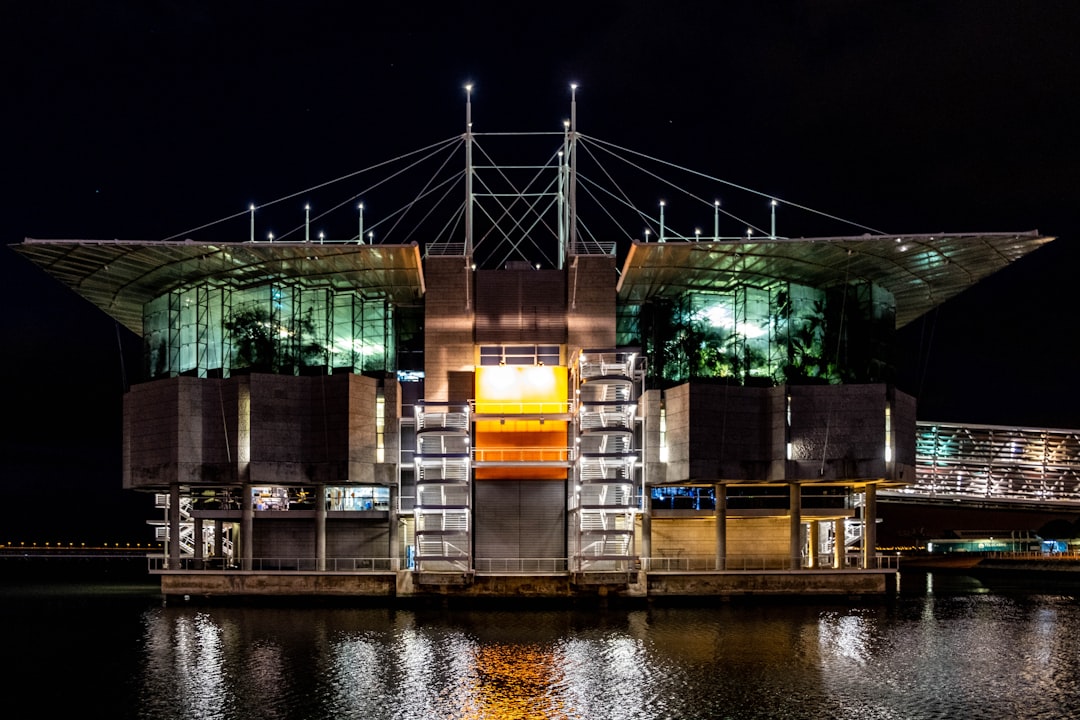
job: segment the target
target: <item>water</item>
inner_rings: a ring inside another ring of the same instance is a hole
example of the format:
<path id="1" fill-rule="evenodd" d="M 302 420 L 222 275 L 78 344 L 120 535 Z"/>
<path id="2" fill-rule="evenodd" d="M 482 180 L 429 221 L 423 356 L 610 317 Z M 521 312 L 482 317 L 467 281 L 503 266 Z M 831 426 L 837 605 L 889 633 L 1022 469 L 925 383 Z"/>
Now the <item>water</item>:
<path id="1" fill-rule="evenodd" d="M 1080 585 L 999 584 L 959 575 L 904 573 L 895 597 L 848 603 L 797 600 L 635 606 L 608 609 L 536 608 L 518 611 L 427 607 L 321 607 L 164 605 L 155 588 L 142 583 L 50 584 L 5 581 L 0 587 L 5 630 L 0 684 L 6 698 L 27 697 L 36 716 L 169 719 L 328 718 L 580 718 L 584 720 L 655 718 L 1080 718 Z"/>

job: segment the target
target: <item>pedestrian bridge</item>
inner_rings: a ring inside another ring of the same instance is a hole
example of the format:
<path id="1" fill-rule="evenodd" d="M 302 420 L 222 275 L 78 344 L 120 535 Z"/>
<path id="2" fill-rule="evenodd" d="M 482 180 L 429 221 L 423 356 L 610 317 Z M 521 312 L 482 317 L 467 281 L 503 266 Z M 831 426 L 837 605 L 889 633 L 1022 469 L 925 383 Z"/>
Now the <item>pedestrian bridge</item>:
<path id="1" fill-rule="evenodd" d="M 878 491 L 883 500 L 939 501 L 997 505 L 1080 508 L 1080 430 L 961 424 L 938 422 L 918 422 L 916 433 L 916 477 L 913 483 L 903 488 Z"/>

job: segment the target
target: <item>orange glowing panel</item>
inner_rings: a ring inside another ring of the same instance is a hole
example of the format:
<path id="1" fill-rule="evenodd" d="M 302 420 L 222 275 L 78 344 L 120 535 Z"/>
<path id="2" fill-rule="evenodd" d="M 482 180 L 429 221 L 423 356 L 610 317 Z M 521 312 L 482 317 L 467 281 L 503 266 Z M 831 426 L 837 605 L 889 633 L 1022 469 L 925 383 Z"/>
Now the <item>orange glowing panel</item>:
<path id="1" fill-rule="evenodd" d="M 567 412 L 568 369 L 561 366 L 478 366 L 475 374 L 476 382 L 475 393 L 477 414 L 559 414 Z"/>
<path id="2" fill-rule="evenodd" d="M 481 366 L 476 368 L 475 400 L 477 415 L 499 415 L 501 419 L 476 421 L 474 442 L 477 462 L 513 463 L 502 467 L 476 467 L 477 479 L 513 478 L 518 479 L 566 479 L 567 468 L 549 464 L 567 461 L 567 421 L 545 419 L 542 423 L 536 415 L 564 415 L 567 411 L 568 370 L 563 366 Z M 528 420 L 514 416 L 531 415 Z"/>

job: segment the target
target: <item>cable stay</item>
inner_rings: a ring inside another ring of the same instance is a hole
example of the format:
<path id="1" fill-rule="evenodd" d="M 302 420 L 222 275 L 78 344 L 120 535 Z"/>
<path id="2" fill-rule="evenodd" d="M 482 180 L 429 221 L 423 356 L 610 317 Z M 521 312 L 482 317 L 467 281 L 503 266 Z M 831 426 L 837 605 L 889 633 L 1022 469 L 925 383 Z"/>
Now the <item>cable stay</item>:
<path id="1" fill-rule="evenodd" d="M 880 230 L 787 200 L 697 171 L 632 150 L 589 136 L 582 135 L 581 138 L 593 142 L 606 149 L 613 148 L 647 159 L 678 170 L 752 194 L 801 210 L 832 220 L 836 221 L 880 235 L 891 234 Z M 613 153 L 613 157 L 619 157 Z"/>
<path id="2" fill-rule="evenodd" d="M 360 210 L 359 230 L 326 242 L 375 242 L 384 243 L 402 234 L 405 239 L 394 244 L 416 242 L 424 255 L 469 254 L 477 265 L 500 266 L 517 259 L 534 265 L 563 266 L 565 251 L 588 254 L 613 254 L 636 240 L 637 228 L 645 225 L 645 243 L 654 232 L 656 240 L 749 242 L 780 239 L 775 232 L 775 206 L 779 204 L 882 236 L 881 230 L 580 133 L 567 124 L 565 131 L 473 133 L 469 131 L 368 166 L 162 239 L 170 242 L 250 215 L 254 242 L 255 212 L 356 179 L 377 170 L 390 171 L 359 190 L 351 189 L 331 202 L 313 218 L 317 222 L 331 221 L 350 205 Z M 665 216 L 663 200 L 657 218 L 654 205 L 634 200 L 644 192 L 655 192 L 657 187 L 683 196 L 713 210 L 713 233 L 675 232 Z M 702 180 L 769 200 L 774 209 L 771 228 L 749 221 L 706 197 L 699 186 Z M 397 191 L 389 183 L 406 181 L 425 168 L 431 169 L 408 200 L 364 228 L 365 204 L 354 206 L 359 199 Z M 498 162 L 482 139 L 526 138 L 547 146 L 540 164 Z M 304 220 L 270 241 L 290 241 L 302 231 L 309 242 L 312 218 L 306 214 Z M 646 180 L 628 182 L 608 168 L 612 158 Z M 580 173 L 577 168 L 577 150 L 580 146 L 594 173 Z M 739 224 L 739 233 L 721 235 L 721 219 Z M 696 178 L 693 183 L 676 183 L 664 169 Z M 578 180 L 583 190 L 581 208 L 575 195 Z M 484 165 L 471 165 L 474 148 Z M 462 151 L 467 157 L 459 168 L 453 166 Z M 463 195 L 460 203 L 449 202 L 456 191 Z M 553 150 L 548 139 L 559 138 Z"/>

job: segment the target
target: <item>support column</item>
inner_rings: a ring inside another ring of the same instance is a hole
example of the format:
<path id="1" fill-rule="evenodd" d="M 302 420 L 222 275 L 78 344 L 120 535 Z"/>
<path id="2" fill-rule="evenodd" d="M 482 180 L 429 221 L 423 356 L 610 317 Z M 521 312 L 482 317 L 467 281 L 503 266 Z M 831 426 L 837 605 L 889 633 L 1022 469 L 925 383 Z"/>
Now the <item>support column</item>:
<path id="1" fill-rule="evenodd" d="M 803 547 L 802 538 L 801 495 L 801 486 L 797 483 L 790 483 L 789 488 L 790 546 L 790 569 L 800 569 L 802 565 L 802 551 Z"/>
<path id="2" fill-rule="evenodd" d="M 398 489 L 392 485 L 389 490 L 388 525 L 388 550 L 390 562 L 390 571 L 396 571 L 400 569 L 400 560 L 402 553 L 400 545 L 400 523 L 398 509 Z"/>
<path id="3" fill-rule="evenodd" d="M 241 560 L 240 565 L 241 569 L 249 571 L 253 569 L 252 565 L 253 553 L 253 506 L 252 487 L 246 484 L 242 486 L 241 511 Z"/>
<path id="4" fill-rule="evenodd" d="M 645 496 L 643 500 L 643 512 L 641 518 L 641 548 L 640 552 L 641 564 L 641 570 L 647 571 L 651 570 L 652 545 L 651 540 L 651 507 L 652 501 L 650 488 L 646 486 L 642 489 Z"/>
<path id="5" fill-rule="evenodd" d="M 807 563 L 808 567 L 813 568 L 818 567 L 818 561 L 820 542 L 820 522 L 817 520 L 811 520 L 808 525 L 809 530 L 808 537 L 809 554 Z"/>
<path id="6" fill-rule="evenodd" d="M 726 569 L 726 543 L 727 527 L 726 523 L 727 517 L 726 485 L 718 483 L 714 485 L 715 504 L 714 509 L 714 515 L 716 524 L 715 531 L 715 569 L 721 571 Z"/>
<path id="7" fill-rule="evenodd" d="M 165 566 L 170 569 L 180 569 L 180 492 L 179 485 L 174 483 L 169 486 L 168 515 L 168 548 Z"/>
<path id="8" fill-rule="evenodd" d="M 221 519 L 213 519 L 214 535 L 213 557 L 220 563 L 222 570 L 227 566 L 223 556 L 223 533 L 224 525 Z"/>
<path id="9" fill-rule="evenodd" d="M 193 532 L 194 558 L 194 565 L 195 569 L 204 569 L 205 565 L 204 561 L 205 557 L 203 536 L 204 528 L 203 520 L 200 516 L 193 518 L 194 527 Z"/>
<path id="10" fill-rule="evenodd" d="M 863 538 L 862 542 L 863 552 L 863 568 L 868 569 L 876 567 L 876 485 L 868 484 L 865 489 L 863 509 Z"/>
<path id="11" fill-rule="evenodd" d="M 846 553 L 846 523 L 844 517 L 834 520 L 833 568 L 839 569 L 843 567 Z"/>
<path id="12" fill-rule="evenodd" d="M 315 547 L 316 567 L 317 571 L 326 571 L 326 523 L 328 502 L 325 485 L 319 484 L 316 488 L 315 541 Z"/>

